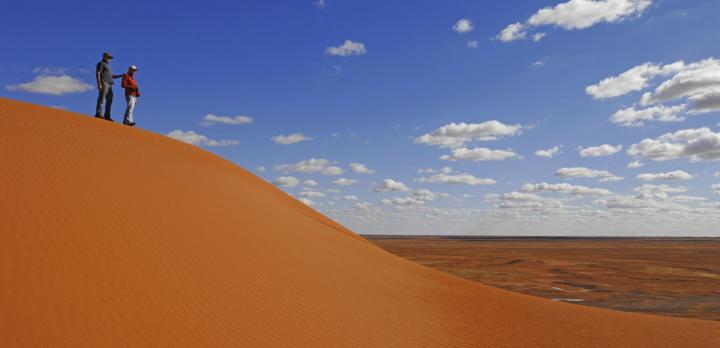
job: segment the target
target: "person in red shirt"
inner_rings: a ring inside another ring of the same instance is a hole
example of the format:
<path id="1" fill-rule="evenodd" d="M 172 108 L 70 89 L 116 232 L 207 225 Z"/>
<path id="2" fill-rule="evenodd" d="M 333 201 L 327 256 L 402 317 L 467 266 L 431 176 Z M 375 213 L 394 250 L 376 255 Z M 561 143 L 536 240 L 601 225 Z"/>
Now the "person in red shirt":
<path id="1" fill-rule="evenodd" d="M 133 117 L 134 110 L 137 100 L 140 96 L 139 88 L 135 79 L 135 75 L 138 69 L 135 65 L 131 65 L 129 68 L 127 73 L 122 75 L 122 81 L 121 85 L 125 90 L 125 95 L 127 103 L 127 108 L 124 117 L 123 125 L 134 126 L 135 124 Z"/>

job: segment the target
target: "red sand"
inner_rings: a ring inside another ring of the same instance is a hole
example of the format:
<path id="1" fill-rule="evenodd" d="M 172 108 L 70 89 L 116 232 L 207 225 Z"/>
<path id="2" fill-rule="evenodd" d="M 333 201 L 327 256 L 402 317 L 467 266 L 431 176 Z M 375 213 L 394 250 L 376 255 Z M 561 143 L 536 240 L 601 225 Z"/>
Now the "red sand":
<path id="1" fill-rule="evenodd" d="M 153 133 L 53 109 L 0 98 L 0 346 L 121 347 L 147 346 L 342 347 L 348 346 L 385 347 L 720 347 L 720 323 L 619 312 L 554 302 L 485 286 L 435 271 L 387 253 L 248 172 L 208 152 Z"/>

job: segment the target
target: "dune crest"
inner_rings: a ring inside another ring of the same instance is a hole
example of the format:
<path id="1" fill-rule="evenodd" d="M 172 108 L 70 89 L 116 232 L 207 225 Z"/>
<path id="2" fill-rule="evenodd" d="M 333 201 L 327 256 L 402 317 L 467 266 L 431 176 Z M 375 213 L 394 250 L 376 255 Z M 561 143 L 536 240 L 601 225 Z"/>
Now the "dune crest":
<path id="1" fill-rule="evenodd" d="M 158 346 L 341 347 L 720 347 L 720 323 L 618 312 L 554 302 L 497 289 L 453 277 L 391 255 L 243 169 L 204 150 L 159 135 L 66 112 L 0 98 L 0 346 L 117 347 Z"/>

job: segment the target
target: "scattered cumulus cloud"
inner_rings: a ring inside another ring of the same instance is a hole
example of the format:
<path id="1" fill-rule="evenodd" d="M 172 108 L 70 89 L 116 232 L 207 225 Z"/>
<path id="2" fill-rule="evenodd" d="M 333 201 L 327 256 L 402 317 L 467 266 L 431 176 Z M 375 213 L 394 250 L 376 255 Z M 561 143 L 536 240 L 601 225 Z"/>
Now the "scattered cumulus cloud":
<path id="1" fill-rule="evenodd" d="M 343 44 L 333 47 L 328 47 L 326 50 L 326 54 L 333 56 L 341 56 L 343 57 L 357 55 L 363 55 L 367 53 L 366 49 L 364 44 L 359 42 L 355 42 L 351 40 L 346 40 Z"/>
<path id="2" fill-rule="evenodd" d="M 291 172 L 296 172 L 306 174 L 319 173 L 325 175 L 340 175 L 344 172 L 340 167 L 333 165 L 329 160 L 321 158 L 310 158 L 310 159 L 301 161 L 294 164 L 285 164 L 275 165 L 272 169 L 286 173 Z"/>
<path id="3" fill-rule="evenodd" d="M 583 157 L 596 157 L 609 156 L 614 154 L 620 151 L 624 147 L 621 145 L 617 145 L 615 146 L 607 144 L 602 145 L 589 147 L 580 149 L 580 155 Z"/>
<path id="4" fill-rule="evenodd" d="M 655 121 L 660 122 L 677 122 L 685 120 L 686 116 L 700 114 L 715 111 L 720 111 L 720 60 L 715 58 L 708 58 L 700 61 L 688 64 L 681 61 L 666 65 L 651 63 L 645 63 L 635 67 L 617 76 L 608 77 L 597 84 L 586 87 L 586 92 L 596 99 L 604 99 L 621 96 L 633 92 L 645 90 L 638 103 L 618 111 L 610 117 L 611 122 L 625 126 L 643 126 L 645 122 Z M 653 89 L 658 77 L 666 78 Z"/>
<path id="5" fill-rule="evenodd" d="M 648 62 L 632 68 L 617 76 L 608 77 L 593 85 L 587 86 L 585 90 L 587 94 L 591 96 L 595 99 L 606 99 L 621 96 L 633 92 L 642 90 L 649 86 L 649 82 L 654 78 L 674 74 L 682 70 L 685 66 L 684 62 L 679 61 L 671 64 L 664 65 Z"/>
<path id="6" fill-rule="evenodd" d="M 720 160 L 720 133 L 716 133 L 708 128 L 699 128 L 697 129 L 687 129 L 665 134 L 655 138 L 650 138 L 644 139 L 639 143 L 631 145 L 627 152 L 630 155 L 643 157 L 657 161 L 663 161 L 683 158 L 687 158 L 694 162 L 706 160 Z"/>
<path id="7" fill-rule="evenodd" d="M 165 135 L 169 137 L 192 145 L 199 146 L 220 147 L 227 146 L 231 146 L 238 145 L 240 142 L 236 140 L 215 140 L 211 139 L 204 135 L 192 131 L 173 130 Z"/>
<path id="8" fill-rule="evenodd" d="M 421 183 L 439 183 L 452 184 L 473 185 L 471 186 L 480 185 L 492 185 L 496 183 L 496 181 L 492 179 L 486 178 L 478 178 L 473 175 L 465 173 L 457 174 L 438 173 L 428 177 L 422 177 L 416 180 Z"/>
<path id="9" fill-rule="evenodd" d="M 385 179 L 378 185 L 374 189 L 375 192 L 395 192 L 408 191 L 409 189 L 404 183 L 390 179 Z"/>
<path id="10" fill-rule="evenodd" d="M 478 41 L 474 40 L 468 40 L 466 44 L 466 47 L 469 48 L 479 48 L 479 44 Z"/>
<path id="11" fill-rule="evenodd" d="M 550 158 L 554 157 L 557 153 L 559 153 L 561 147 L 559 146 L 552 146 L 554 147 L 548 149 L 535 151 L 535 155 L 539 157 Z"/>
<path id="12" fill-rule="evenodd" d="M 293 133 L 288 135 L 280 135 L 274 136 L 270 139 L 277 144 L 285 145 L 289 145 L 294 144 L 305 141 L 309 141 L 313 139 L 307 136 L 302 133 Z"/>
<path id="13" fill-rule="evenodd" d="M 527 37 L 526 28 L 525 24 L 519 23 L 514 23 L 509 25 L 505 28 L 497 35 L 497 39 L 503 42 L 508 42 L 525 39 Z"/>
<path id="14" fill-rule="evenodd" d="M 305 186 L 310 186 L 315 187 L 313 186 L 317 186 L 320 184 L 316 181 L 311 179 L 306 179 L 308 180 L 304 180 L 302 184 Z"/>
<path id="15" fill-rule="evenodd" d="M 474 27 L 471 20 L 469 19 L 464 18 L 459 20 L 453 25 L 453 30 L 457 32 L 458 33 L 466 33 L 472 31 Z"/>
<path id="16" fill-rule="evenodd" d="M 442 148 L 454 148 L 461 147 L 472 141 L 491 141 L 500 139 L 509 136 L 513 136 L 519 134 L 523 127 L 520 125 L 508 125 L 496 120 L 492 120 L 477 124 L 459 123 L 451 123 L 441 127 L 429 133 L 422 135 L 414 139 L 414 143 L 438 146 Z"/>
<path id="17" fill-rule="evenodd" d="M 296 178 L 291 176 L 284 176 L 276 178 L 272 183 L 278 186 L 288 188 L 293 187 L 298 185 L 300 181 Z"/>
<path id="18" fill-rule="evenodd" d="M 212 114 L 206 114 L 203 119 L 203 124 L 206 125 L 218 124 L 235 125 L 245 125 L 253 123 L 253 118 L 249 116 L 239 115 L 241 116 L 219 116 Z"/>
<path id="19" fill-rule="evenodd" d="M 536 33 L 532 35 L 532 40 L 535 42 L 537 42 L 543 39 L 546 35 L 546 33 L 542 32 L 538 33 Z"/>
<path id="20" fill-rule="evenodd" d="M 613 23 L 622 21 L 626 19 L 639 17 L 652 4 L 652 0 L 570 0 L 551 7 L 546 7 L 539 10 L 523 23 L 518 22 L 509 25 L 498 34 L 498 39 L 504 42 L 526 39 L 528 30 L 543 26 L 551 26 L 567 30 L 574 30 L 585 29 L 600 23 Z"/>
<path id="21" fill-rule="evenodd" d="M 646 181 L 661 180 L 689 180 L 693 178 L 693 176 L 686 172 L 681 170 L 676 170 L 671 172 L 659 173 L 646 173 L 640 174 L 636 177 L 640 180 Z"/>
<path id="22" fill-rule="evenodd" d="M 644 126 L 644 122 L 652 121 L 655 122 L 677 122 L 685 120 L 684 114 L 686 106 L 684 105 L 669 106 L 659 105 L 637 110 L 635 106 L 619 110 L 612 115 L 610 119 L 612 123 L 628 127 L 637 127 Z"/>
<path id="23" fill-rule="evenodd" d="M 550 183 L 538 183 L 536 184 L 528 183 L 521 186 L 520 191 L 525 192 L 537 193 L 538 192 L 555 192 L 566 193 L 580 196 L 595 195 L 609 195 L 613 193 L 608 190 L 600 188 L 595 188 L 577 185 L 572 185 L 568 183 L 548 184 Z"/>
<path id="24" fill-rule="evenodd" d="M 340 186 L 349 186 L 354 184 L 358 182 L 358 180 L 345 178 L 340 178 L 338 179 L 333 181 L 333 184 Z"/>
<path id="25" fill-rule="evenodd" d="M 520 156 L 511 150 L 497 150 L 480 147 L 478 148 L 453 148 L 450 155 L 444 155 L 440 157 L 441 160 L 456 161 L 462 160 L 481 161 L 497 161 L 519 157 Z"/>
<path id="26" fill-rule="evenodd" d="M 636 160 L 637 161 L 635 161 L 628 163 L 627 168 L 630 169 L 634 169 L 643 167 L 645 165 L 641 162 Z"/>
<path id="27" fill-rule="evenodd" d="M 353 172 L 360 174 L 374 174 L 375 170 L 369 168 L 365 165 L 361 163 L 353 162 L 351 164 L 350 162 L 350 167 Z"/>
<path id="28" fill-rule="evenodd" d="M 66 75 L 55 76 L 45 75 L 36 76 L 34 80 L 30 82 L 6 86 L 7 91 L 22 91 L 32 93 L 60 96 L 65 94 L 80 93 L 86 92 L 94 88 L 93 86 L 79 79 Z"/>
<path id="29" fill-rule="evenodd" d="M 597 170 L 584 167 L 563 167 L 556 171 L 555 175 L 566 178 L 596 178 L 603 182 L 610 182 L 622 180 L 623 178 L 616 175 L 606 170 Z"/>

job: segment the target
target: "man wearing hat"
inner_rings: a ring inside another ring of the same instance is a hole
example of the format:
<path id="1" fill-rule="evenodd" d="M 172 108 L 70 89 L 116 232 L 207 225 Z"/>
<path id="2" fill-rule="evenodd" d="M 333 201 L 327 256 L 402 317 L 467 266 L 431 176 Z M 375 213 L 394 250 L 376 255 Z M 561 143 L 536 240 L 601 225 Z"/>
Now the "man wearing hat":
<path id="1" fill-rule="evenodd" d="M 121 85 L 125 90 L 125 97 L 127 102 L 127 106 L 126 111 L 124 117 L 123 124 L 130 126 L 134 126 L 133 113 L 137 99 L 140 95 L 139 89 L 137 83 L 135 79 L 135 74 L 138 70 L 135 65 L 131 65 L 128 69 L 127 73 L 122 75 L 122 81 Z"/>
<path id="2" fill-rule="evenodd" d="M 111 117 L 111 111 L 113 96 L 112 86 L 114 78 L 119 78 L 123 75 L 113 75 L 111 71 L 109 61 L 114 58 L 109 52 L 104 52 L 101 61 L 97 63 L 96 70 L 96 78 L 99 92 L 96 107 L 95 118 L 103 118 L 106 120 L 113 121 Z M 104 116 L 102 115 L 103 101 L 105 101 Z"/>

